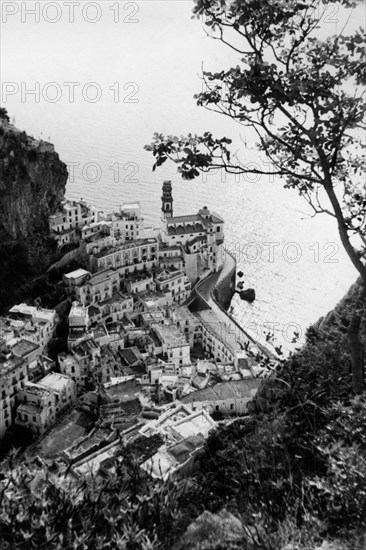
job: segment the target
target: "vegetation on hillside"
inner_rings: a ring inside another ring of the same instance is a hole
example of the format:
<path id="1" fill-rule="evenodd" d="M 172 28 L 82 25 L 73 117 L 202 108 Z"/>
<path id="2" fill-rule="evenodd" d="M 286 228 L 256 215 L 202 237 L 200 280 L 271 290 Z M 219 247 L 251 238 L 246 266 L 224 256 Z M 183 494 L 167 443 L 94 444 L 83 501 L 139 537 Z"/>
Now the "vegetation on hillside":
<path id="1" fill-rule="evenodd" d="M 193 537 L 185 547 L 180 542 L 187 527 L 204 511 L 216 514 L 225 508 L 243 523 L 244 531 L 242 542 L 230 546 L 222 532 L 222 540 L 207 543 L 205 549 L 248 548 L 268 550 L 309 550 L 319 547 L 324 540 L 337 540 L 337 549 L 346 550 L 364 549 L 366 539 L 366 395 L 354 396 L 347 331 L 360 286 L 356 283 L 336 309 L 308 330 L 305 346 L 279 365 L 276 373 L 263 383 L 247 415 L 217 429 L 209 438 L 199 459 L 199 471 L 189 479 L 176 478 L 164 483 L 152 479 L 138 467 L 141 460 L 139 447 L 129 446 L 123 454 L 123 460 L 108 478 L 88 478 L 76 480 L 63 476 L 56 481 L 54 465 L 50 464 L 45 472 L 34 462 L 28 465 L 12 456 L 1 467 L 0 522 L 0 541 L 3 548 L 92 549 L 140 549 L 201 548 Z M 361 337 L 366 341 L 366 304 L 363 304 Z"/>

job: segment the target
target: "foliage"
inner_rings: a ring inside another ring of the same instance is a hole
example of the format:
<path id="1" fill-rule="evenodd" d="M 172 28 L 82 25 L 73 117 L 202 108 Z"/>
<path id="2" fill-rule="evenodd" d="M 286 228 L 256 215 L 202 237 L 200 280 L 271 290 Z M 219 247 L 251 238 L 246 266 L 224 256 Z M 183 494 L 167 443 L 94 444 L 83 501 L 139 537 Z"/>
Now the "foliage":
<path id="1" fill-rule="evenodd" d="M 51 470 L 46 471 L 46 475 L 35 468 L 12 464 L 12 469 L 3 468 L 7 477 L 1 490 L 0 539 L 3 548 L 50 549 L 105 549 L 116 548 L 132 550 L 141 549 L 166 548 L 172 534 L 172 525 L 180 516 L 177 504 L 179 494 L 182 489 L 181 485 L 169 483 L 163 484 L 155 483 L 143 476 L 137 477 L 133 470 L 123 476 L 105 481 L 91 477 L 87 479 L 56 482 Z M 38 477 L 37 491 L 34 491 L 34 484 Z"/>
<path id="2" fill-rule="evenodd" d="M 9 117 L 6 109 L 1 107 L 0 108 L 0 119 L 5 121 L 10 122 L 10 118 Z"/>
<path id="3" fill-rule="evenodd" d="M 161 443 L 160 436 L 147 440 L 139 438 L 128 444 L 107 477 L 77 479 L 56 475 L 52 464 L 45 467 L 33 463 L 20 463 L 11 458 L 1 467 L 0 486 L 0 541 L 3 548 L 98 549 L 167 549 L 175 546 L 189 524 L 205 510 L 216 513 L 225 508 L 241 520 L 253 547 L 265 550 L 312 550 L 324 540 L 335 538 L 342 550 L 363 549 L 366 529 L 366 397 L 353 397 L 348 354 L 346 346 L 347 328 L 357 294 L 354 288 L 336 309 L 308 331 L 308 341 L 304 347 L 282 363 L 272 377 L 264 381 L 248 415 L 220 426 L 210 436 L 200 456 L 198 473 L 187 481 L 175 477 L 165 484 L 146 475 L 139 466 L 146 453 L 152 453 Z"/>
<path id="4" fill-rule="evenodd" d="M 326 213 L 335 218 L 343 245 L 355 267 L 366 282 L 365 252 L 366 234 L 366 199 L 364 187 L 365 147 L 363 137 L 365 108 L 363 87 L 366 81 L 365 31 L 361 29 L 346 37 L 343 31 L 321 41 L 318 30 L 327 12 L 328 1 L 306 0 L 299 2 L 246 0 L 196 0 L 193 12 L 196 18 L 202 19 L 209 35 L 238 53 L 238 65 L 229 69 L 215 72 L 203 71 L 205 90 L 195 96 L 198 105 L 232 119 L 244 129 L 249 129 L 256 136 L 258 149 L 266 156 L 274 170 L 269 170 L 240 162 L 237 152 L 233 155 L 228 147 L 232 141 L 224 137 L 218 140 L 208 131 L 201 136 L 194 134 L 179 137 L 155 133 L 152 143 L 144 147 L 155 156 L 154 169 L 170 159 L 178 164 L 178 170 L 184 179 L 194 179 L 200 172 L 221 168 L 230 173 L 274 174 L 283 179 L 286 187 L 294 189 L 307 200 L 314 213 Z M 340 0 L 339 5 L 344 11 L 358 3 L 347 0 Z M 355 243 L 350 242 L 355 235 L 359 238 Z"/>
<path id="5" fill-rule="evenodd" d="M 349 550 L 364 547 L 366 506 L 366 400 L 364 396 L 354 398 L 344 342 L 346 334 L 343 329 L 352 310 L 352 302 L 347 301 L 309 332 L 306 346 L 283 363 L 272 377 L 264 382 L 248 416 L 238 419 L 212 433 L 200 458 L 200 471 L 187 483 L 176 479 L 163 483 L 151 480 L 140 470 L 141 456 L 148 447 L 141 438 L 127 446 L 122 466 L 106 480 L 89 478 L 70 482 L 62 478 L 57 482 L 51 466 L 41 475 L 36 465 L 16 464 L 10 460 L 2 469 L 2 476 L 6 489 L 0 496 L 0 539 L 3 548 L 130 548 L 171 548 L 189 523 L 204 510 L 216 512 L 225 507 L 242 520 L 256 547 L 268 550 L 291 548 L 312 550 L 326 538 L 335 537 L 339 548 Z M 154 437 L 148 445 L 159 446 L 162 440 Z"/>

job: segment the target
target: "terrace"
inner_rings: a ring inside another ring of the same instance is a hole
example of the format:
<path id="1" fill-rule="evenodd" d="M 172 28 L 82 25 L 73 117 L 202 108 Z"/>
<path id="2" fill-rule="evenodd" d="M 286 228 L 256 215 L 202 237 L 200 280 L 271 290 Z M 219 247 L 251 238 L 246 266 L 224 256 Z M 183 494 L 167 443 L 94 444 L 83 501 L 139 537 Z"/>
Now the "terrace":
<path id="1" fill-rule="evenodd" d="M 183 347 L 188 345 L 184 337 L 178 329 L 173 325 L 155 325 L 155 323 L 152 327 L 157 335 L 160 341 L 164 344 L 169 348 Z"/>

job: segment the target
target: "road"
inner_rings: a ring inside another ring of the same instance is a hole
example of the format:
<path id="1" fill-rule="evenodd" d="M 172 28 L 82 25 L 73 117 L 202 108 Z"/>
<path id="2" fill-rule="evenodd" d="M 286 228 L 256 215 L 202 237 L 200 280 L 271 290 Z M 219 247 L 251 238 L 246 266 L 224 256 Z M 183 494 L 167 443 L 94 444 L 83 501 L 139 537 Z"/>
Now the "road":
<path id="1" fill-rule="evenodd" d="M 255 345 L 264 355 L 270 359 L 275 359 L 274 355 L 267 349 L 256 341 L 242 329 L 238 323 L 222 308 L 218 304 L 212 297 L 212 293 L 218 281 L 226 277 L 236 265 L 235 259 L 230 255 L 226 253 L 223 267 L 220 272 L 211 274 L 201 283 L 196 288 L 197 293 L 206 301 L 208 308 L 205 312 L 205 316 L 223 336 L 227 335 L 227 339 L 232 342 L 234 337 L 237 343 Z"/>

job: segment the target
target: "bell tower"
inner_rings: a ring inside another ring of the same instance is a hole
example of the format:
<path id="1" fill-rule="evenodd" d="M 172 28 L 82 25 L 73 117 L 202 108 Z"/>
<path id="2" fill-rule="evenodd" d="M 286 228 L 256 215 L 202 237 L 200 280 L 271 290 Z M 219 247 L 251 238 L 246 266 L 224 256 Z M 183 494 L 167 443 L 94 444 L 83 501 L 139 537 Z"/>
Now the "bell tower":
<path id="1" fill-rule="evenodd" d="M 163 217 L 167 218 L 173 216 L 173 204 L 172 189 L 172 185 L 171 181 L 164 181 L 163 183 L 162 194 L 162 213 Z"/>

